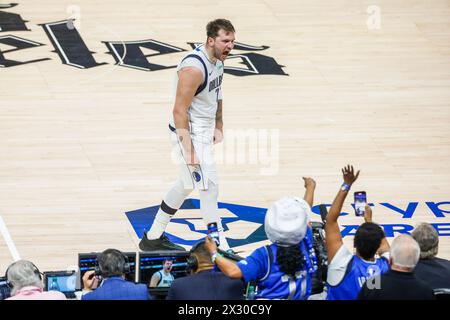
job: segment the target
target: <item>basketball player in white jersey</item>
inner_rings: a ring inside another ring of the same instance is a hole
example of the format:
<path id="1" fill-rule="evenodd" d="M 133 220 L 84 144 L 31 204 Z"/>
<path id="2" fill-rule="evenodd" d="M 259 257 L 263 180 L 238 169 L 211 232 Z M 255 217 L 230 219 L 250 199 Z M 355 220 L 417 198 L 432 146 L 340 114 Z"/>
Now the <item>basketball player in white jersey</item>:
<path id="1" fill-rule="evenodd" d="M 166 250 L 186 250 L 170 241 L 163 233 L 171 218 L 181 206 L 186 198 L 195 188 L 199 189 L 200 199 L 200 208 L 205 224 L 216 222 L 218 227 L 220 240 L 220 249 L 226 251 L 230 249 L 223 233 L 223 229 L 217 205 L 218 193 L 218 177 L 213 157 L 213 144 L 220 142 L 223 136 L 222 103 L 221 85 L 223 77 L 224 67 L 223 62 L 234 48 L 235 30 L 230 21 L 223 19 L 218 19 L 207 23 L 207 41 L 189 53 L 178 65 L 176 79 L 177 84 L 175 102 L 169 128 L 172 142 L 180 164 L 180 176 L 165 196 L 149 231 L 145 233 L 139 245 L 140 249 L 145 251 Z"/>
<path id="2" fill-rule="evenodd" d="M 162 264 L 163 268 L 152 275 L 149 287 L 170 287 L 173 281 L 174 281 L 174 277 L 171 273 L 173 264 L 173 260 L 169 259 L 164 259 Z"/>

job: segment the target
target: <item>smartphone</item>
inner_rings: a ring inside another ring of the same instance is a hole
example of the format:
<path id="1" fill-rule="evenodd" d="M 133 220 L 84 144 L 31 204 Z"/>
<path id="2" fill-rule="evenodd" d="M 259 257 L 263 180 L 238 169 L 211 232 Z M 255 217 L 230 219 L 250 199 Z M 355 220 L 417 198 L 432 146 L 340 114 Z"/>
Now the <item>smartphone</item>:
<path id="1" fill-rule="evenodd" d="M 207 225 L 207 231 L 209 236 L 215 241 L 217 246 L 221 245 L 220 244 L 219 235 L 218 230 L 217 223 L 213 222 Z"/>
<path id="2" fill-rule="evenodd" d="M 365 207 L 367 203 L 367 199 L 366 192 L 364 191 L 358 191 L 354 193 L 354 201 L 355 215 L 358 216 L 364 216 L 365 212 Z"/>

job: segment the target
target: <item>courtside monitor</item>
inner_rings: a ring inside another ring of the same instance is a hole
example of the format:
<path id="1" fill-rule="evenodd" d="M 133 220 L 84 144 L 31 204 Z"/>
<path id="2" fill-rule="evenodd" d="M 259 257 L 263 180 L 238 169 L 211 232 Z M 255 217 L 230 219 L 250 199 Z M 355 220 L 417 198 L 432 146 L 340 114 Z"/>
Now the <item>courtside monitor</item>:
<path id="1" fill-rule="evenodd" d="M 187 275 L 187 260 L 189 256 L 189 252 L 181 251 L 156 251 L 154 252 L 140 252 L 139 257 L 139 282 L 145 284 L 151 288 L 168 288 L 170 285 L 170 279 L 176 279 Z M 153 285 L 150 286 L 152 278 L 155 273 L 159 273 L 157 277 L 157 281 L 153 281 Z M 166 265 L 166 269 L 164 271 L 164 265 Z"/>
<path id="2" fill-rule="evenodd" d="M 58 271 L 44 272 L 44 282 L 45 286 L 44 291 L 58 291 L 63 293 L 68 298 L 75 298 L 75 294 L 77 281 L 77 274 L 75 270 L 71 271 Z"/>
<path id="3" fill-rule="evenodd" d="M 78 253 L 78 264 L 80 272 L 80 279 L 84 278 L 83 277 L 84 273 L 89 270 L 95 270 L 96 265 L 98 267 L 97 257 L 100 253 L 91 252 L 93 253 Z M 127 281 L 136 282 L 136 252 L 122 252 L 127 258 L 130 265 L 130 272 L 126 273 L 125 277 Z M 81 283 L 82 286 L 82 279 Z"/>

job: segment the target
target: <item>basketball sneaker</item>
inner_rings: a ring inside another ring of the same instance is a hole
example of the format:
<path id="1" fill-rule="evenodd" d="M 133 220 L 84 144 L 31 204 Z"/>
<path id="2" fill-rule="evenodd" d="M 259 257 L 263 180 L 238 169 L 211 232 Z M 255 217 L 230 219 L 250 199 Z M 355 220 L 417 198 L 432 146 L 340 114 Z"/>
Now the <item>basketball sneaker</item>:
<path id="1" fill-rule="evenodd" d="M 177 245 L 170 241 L 166 235 L 162 234 L 160 238 L 151 240 L 147 238 L 147 233 L 144 233 L 144 234 L 139 244 L 139 248 L 143 251 L 162 251 L 166 250 L 181 251 L 187 251 L 181 246 Z"/>

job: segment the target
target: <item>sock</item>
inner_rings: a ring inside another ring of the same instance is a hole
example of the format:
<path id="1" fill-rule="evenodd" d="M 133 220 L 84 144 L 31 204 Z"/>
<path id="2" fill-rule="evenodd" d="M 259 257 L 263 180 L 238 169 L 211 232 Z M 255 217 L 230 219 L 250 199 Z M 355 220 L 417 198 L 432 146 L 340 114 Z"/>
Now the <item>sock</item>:
<path id="1" fill-rule="evenodd" d="M 213 222 L 217 223 L 219 235 L 220 245 L 220 249 L 225 250 L 230 249 L 224 234 L 221 219 L 219 214 L 217 202 L 218 198 L 218 186 L 210 180 L 208 182 L 208 190 L 199 190 L 200 196 L 200 207 L 204 220 L 206 224 Z"/>
<path id="2" fill-rule="evenodd" d="M 159 238 L 164 232 L 166 228 L 172 217 L 180 207 L 186 198 L 192 191 L 194 189 L 185 189 L 183 183 L 179 178 L 165 196 L 157 213 L 154 221 L 150 229 L 147 234 L 147 238 L 151 240 Z"/>

